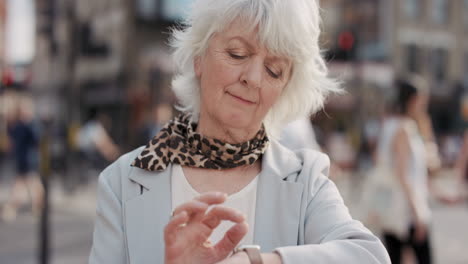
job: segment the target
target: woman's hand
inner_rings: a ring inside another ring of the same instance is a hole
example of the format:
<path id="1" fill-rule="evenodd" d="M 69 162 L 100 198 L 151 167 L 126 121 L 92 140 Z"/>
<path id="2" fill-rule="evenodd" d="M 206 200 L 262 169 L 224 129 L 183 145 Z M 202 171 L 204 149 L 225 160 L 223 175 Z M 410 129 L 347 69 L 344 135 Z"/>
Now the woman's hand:
<path id="1" fill-rule="evenodd" d="M 221 206 L 214 206 L 211 210 L 207 212 L 208 207 L 211 205 L 222 204 L 226 199 L 226 194 L 212 192 L 203 194 L 191 201 L 181 205 L 174 210 L 173 217 L 166 226 L 164 231 L 165 247 L 165 264 L 183 264 L 188 263 L 199 264 L 197 263 L 205 264 L 216 263 L 226 258 L 233 250 L 248 231 L 248 227 L 245 222 L 245 218 L 241 213 L 234 209 Z M 228 230 L 223 238 L 216 245 L 212 245 L 208 240 L 214 229 L 219 225 L 222 220 L 229 220 L 236 224 Z"/>

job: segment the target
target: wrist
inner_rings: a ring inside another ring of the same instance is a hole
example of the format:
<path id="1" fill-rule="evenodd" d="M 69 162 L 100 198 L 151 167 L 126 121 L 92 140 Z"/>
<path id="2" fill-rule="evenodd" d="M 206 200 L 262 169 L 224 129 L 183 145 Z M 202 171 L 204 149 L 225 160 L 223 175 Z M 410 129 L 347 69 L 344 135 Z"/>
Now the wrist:
<path id="1" fill-rule="evenodd" d="M 272 253 L 265 253 L 261 254 L 262 256 L 263 263 L 274 264 L 282 264 L 282 260 L 280 255 L 278 253 L 274 252 Z"/>

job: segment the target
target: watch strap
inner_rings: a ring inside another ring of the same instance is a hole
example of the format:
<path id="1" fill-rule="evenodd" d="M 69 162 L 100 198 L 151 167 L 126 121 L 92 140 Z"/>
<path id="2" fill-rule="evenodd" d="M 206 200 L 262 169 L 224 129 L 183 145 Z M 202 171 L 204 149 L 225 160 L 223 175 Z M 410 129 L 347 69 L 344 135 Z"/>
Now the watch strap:
<path id="1" fill-rule="evenodd" d="M 252 264 L 263 264 L 263 263 L 260 252 L 257 248 L 243 248 L 242 250 L 246 252 L 248 256 L 251 263 Z"/>

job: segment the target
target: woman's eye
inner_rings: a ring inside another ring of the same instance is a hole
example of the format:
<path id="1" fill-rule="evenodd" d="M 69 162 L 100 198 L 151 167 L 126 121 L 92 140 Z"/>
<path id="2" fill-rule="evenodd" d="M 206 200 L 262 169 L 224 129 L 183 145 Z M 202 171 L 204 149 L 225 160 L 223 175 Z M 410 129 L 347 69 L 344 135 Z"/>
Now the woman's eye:
<path id="1" fill-rule="evenodd" d="M 229 56 L 234 59 L 239 60 L 244 59 L 247 57 L 245 56 L 244 56 L 232 53 L 229 53 Z"/>
<path id="2" fill-rule="evenodd" d="M 281 76 L 281 73 L 275 73 L 274 71 L 267 67 L 265 67 L 267 72 L 272 78 L 277 79 Z"/>

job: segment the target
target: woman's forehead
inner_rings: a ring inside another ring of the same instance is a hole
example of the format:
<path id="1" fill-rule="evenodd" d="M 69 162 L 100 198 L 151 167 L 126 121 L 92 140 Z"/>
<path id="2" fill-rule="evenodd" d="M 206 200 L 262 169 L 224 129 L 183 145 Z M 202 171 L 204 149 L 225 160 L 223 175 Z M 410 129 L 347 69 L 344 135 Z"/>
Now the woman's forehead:
<path id="1" fill-rule="evenodd" d="M 222 39 L 229 41 L 232 39 L 238 39 L 243 41 L 253 46 L 260 47 L 258 32 L 258 26 L 254 27 L 248 25 L 248 23 L 243 21 L 238 18 L 231 23 L 220 30 L 218 34 L 224 38 Z"/>

